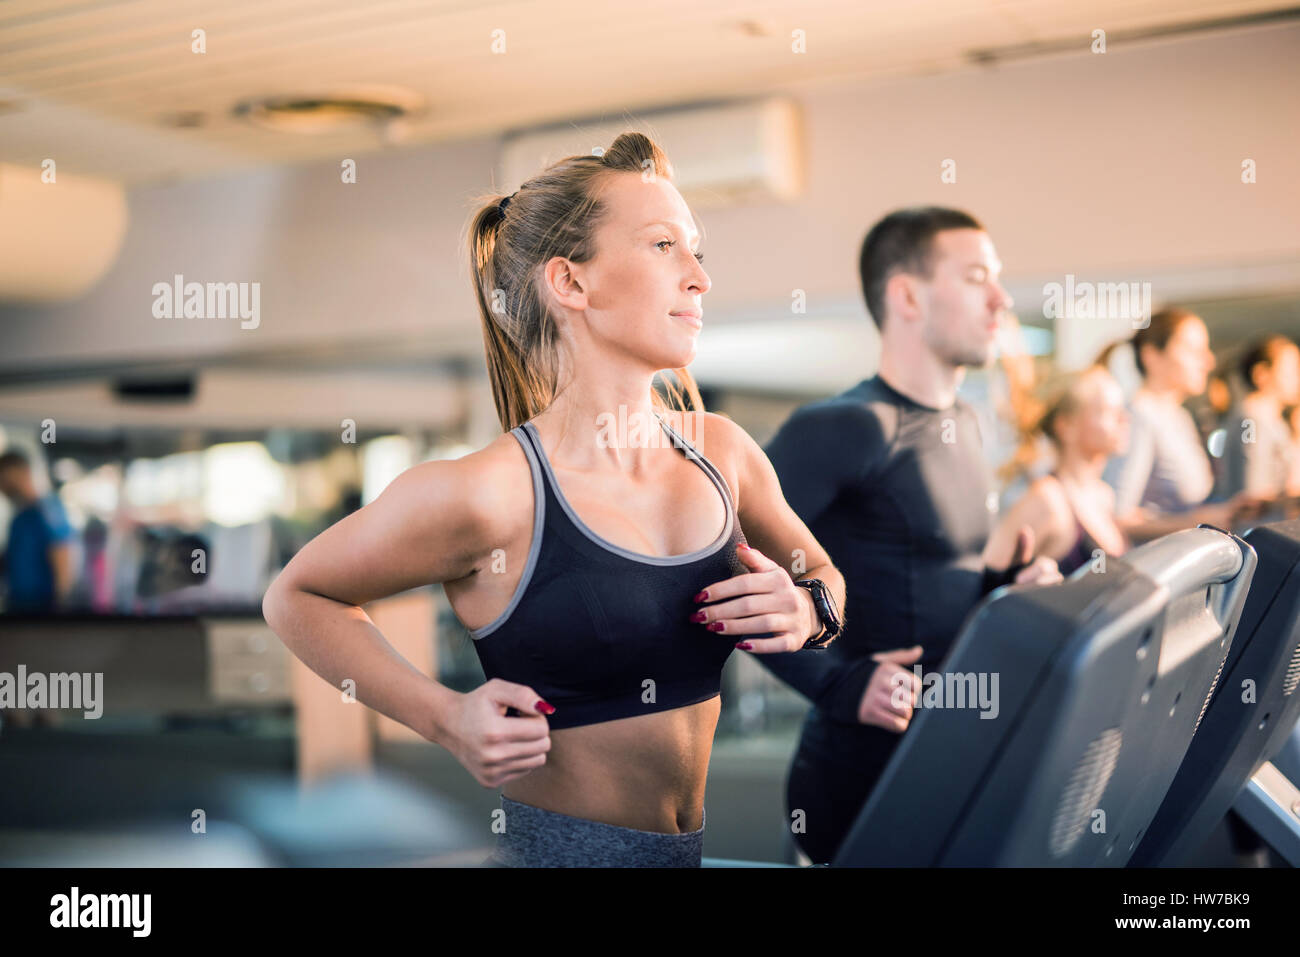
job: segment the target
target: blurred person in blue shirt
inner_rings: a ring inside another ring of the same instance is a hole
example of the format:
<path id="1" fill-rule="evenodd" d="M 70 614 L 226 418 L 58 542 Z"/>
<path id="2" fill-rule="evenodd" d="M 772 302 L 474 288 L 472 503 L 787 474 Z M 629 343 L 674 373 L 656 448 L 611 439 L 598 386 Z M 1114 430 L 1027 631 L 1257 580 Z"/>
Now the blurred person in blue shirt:
<path id="1" fill-rule="evenodd" d="M 7 594 L 6 611 L 10 613 L 38 613 L 54 611 L 68 595 L 74 583 L 73 532 L 61 503 L 55 494 L 38 495 L 30 461 L 22 452 L 11 450 L 0 455 L 0 490 L 13 506 L 14 512 L 10 525 L 6 555 Z"/>

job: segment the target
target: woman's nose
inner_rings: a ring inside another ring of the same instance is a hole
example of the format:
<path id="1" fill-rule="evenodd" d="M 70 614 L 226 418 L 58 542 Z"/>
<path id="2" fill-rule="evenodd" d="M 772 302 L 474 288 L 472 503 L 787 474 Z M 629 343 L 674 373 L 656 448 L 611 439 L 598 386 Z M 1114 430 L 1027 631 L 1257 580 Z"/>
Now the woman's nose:
<path id="1" fill-rule="evenodd" d="M 700 264 L 696 261 L 696 269 L 689 282 L 690 287 L 698 289 L 701 294 L 708 291 L 711 287 L 711 279 Z"/>

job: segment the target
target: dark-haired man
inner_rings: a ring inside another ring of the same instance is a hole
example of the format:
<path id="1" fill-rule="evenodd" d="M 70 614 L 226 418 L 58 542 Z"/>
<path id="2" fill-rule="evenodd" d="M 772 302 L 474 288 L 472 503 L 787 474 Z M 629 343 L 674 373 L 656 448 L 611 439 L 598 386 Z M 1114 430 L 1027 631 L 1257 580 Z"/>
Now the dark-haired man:
<path id="1" fill-rule="evenodd" d="M 766 448 L 786 498 L 846 578 L 845 632 L 826 650 L 757 656 L 762 665 L 813 700 L 787 780 L 787 803 L 799 845 L 814 862 L 830 861 L 907 727 L 919 685 L 912 666 L 931 671 L 941 662 L 966 615 L 984 594 L 1005 581 L 1045 583 L 1061 579 L 1053 560 L 1033 557 L 1032 535 L 1022 530 L 1011 572 L 987 569 L 983 556 L 997 507 L 975 410 L 956 394 L 966 367 L 985 367 L 993 358 L 1000 319 L 1011 300 L 997 279 L 1001 268 L 990 236 L 976 219 L 958 210 L 930 207 L 892 212 L 869 230 L 860 253 L 860 275 L 867 308 L 881 332 L 880 371 L 842 394 L 798 408 Z"/>
<path id="2" fill-rule="evenodd" d="M 10 613 L 42 613 L 54 611 L 70 592 L 75 576 L 71 543 L 74 534 L 58 497 L 52 494 L 42 496 L 37 492 L 30 462 L 22 452 L 11 450 L 0 455 L 0 491 L 11 501 L 14 511 L 10 526 L 6 551 L 7 585 L 6 611 Z"/>

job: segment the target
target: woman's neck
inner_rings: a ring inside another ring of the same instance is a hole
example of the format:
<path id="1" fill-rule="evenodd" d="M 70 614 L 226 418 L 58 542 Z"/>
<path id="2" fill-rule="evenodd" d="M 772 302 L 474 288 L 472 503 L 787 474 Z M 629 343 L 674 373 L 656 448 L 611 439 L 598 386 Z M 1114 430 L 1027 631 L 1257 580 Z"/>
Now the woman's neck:
<path id="1" fill-rule="evenodd" d="M 549 453 L 552 459 L 575 469 L 600 469 L 635 470 L 643 460 L 639 453 L 642 448 L 659 446 L 665 439 L 651 398 L 653 377 L 604 375 L 576 380 L 563 389 L 548 408 L 534 417 L 535 425 L 555 444 Z"/>
<path id="2" fill-rule="evenodd" d="M 1060 453 L 1056 470 L 1058 478 L 1081 487 L 1101 480 L 1108 457 L 1104 454 L 1086 455 L 1075 449 L 1067 448 Z"/>
<path id="3" fill-rule="evenodd" d="M 1138 393 L 1160 402 L 1172 405 L 1181 405 L 1188 396 L 1183 390 L 1175 386 L 1153 383 L 1147 380 L 1138 388 Z"/>
<path id="4" fill-rule="evenodd" d="M 1283 405 L 1279 398 L 1270 392 L 1262 390 L 1258 390 L 1247 395 L 1243 400 L 1243 405 L 1257 416 L 1267 416 L 1281 419 Z"/>

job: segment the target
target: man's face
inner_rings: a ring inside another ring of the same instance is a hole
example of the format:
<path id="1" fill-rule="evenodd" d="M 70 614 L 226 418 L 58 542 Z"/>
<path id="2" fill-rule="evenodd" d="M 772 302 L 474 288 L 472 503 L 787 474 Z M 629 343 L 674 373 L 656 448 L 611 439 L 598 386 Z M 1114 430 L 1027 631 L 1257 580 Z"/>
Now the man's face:
<path id="1" fill-rule="evenodd" d="M 988 233 L 973 229 L 954 229 L 938 232 L 931 241 L 931 276 L 920 281 L 923 338 L 936 356 L 954 366 L 985 366 L 993 359 L 1001 315 L 1013 302 L 1000 283 L 1001 263 Z"/>
<path id="2" fill-rule="evenodd" d="M 30 478 L 25 469 L 18 465 L 10 465 L 5 467 L 0 467 L 0 493 L 15 504 L 25 501 L 25 487 L 30 484 Z"/>

